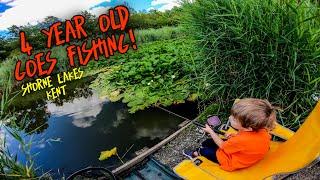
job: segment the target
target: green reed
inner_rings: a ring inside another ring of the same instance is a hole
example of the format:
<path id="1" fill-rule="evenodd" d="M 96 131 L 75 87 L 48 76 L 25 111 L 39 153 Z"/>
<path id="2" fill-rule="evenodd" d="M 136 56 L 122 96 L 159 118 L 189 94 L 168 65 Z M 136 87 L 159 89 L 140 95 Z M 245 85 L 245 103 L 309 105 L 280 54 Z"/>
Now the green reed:
<path id="1" fill-rule="evenodd" d="M 200 61 L 194 65 L 196 77 L 194 79 L 198 85 L 205 105 L 208 101 L 217 103 L 222 107 L 221 111 L 228 112 L 235 98 L 252 97 L 268 99 L 273 104 L 280 107 L 279 120 L 283 124 L 293 129 L 297 128 L 315 104 L 311 97 L 315 93 L 319 93 L 320 71 L 320 15 L 319 6 L 309 1 L 271 0 L 198 0 L 192 3 L 184 1 L 183 6 L 183 15 L 181 19 L 181 25 L 191 38 L 199 44 L 195 47 L 200 53 Z"/>

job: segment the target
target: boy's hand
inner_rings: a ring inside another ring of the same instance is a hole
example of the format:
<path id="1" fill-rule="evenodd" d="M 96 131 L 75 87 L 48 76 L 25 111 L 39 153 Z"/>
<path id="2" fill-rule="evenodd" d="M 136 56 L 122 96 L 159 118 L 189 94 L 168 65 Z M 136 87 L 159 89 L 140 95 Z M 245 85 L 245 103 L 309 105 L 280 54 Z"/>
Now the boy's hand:
<path id="1" fill-rule="evenodd" d="M 215 133 L 213 129 L 211 129 L 211 127 L 207 124 L 206 123 L 205 128 L 202 128 L 204 132 L 209 133 L 214 142 L 219 146 L 217 147 L 222 147 L 222 145 L 224 141 Z"/>
<path id="2" fill-rule="evenodd" d="M 230 138 L 236 136 L 236 134 L 232 133 L 226 133 L 225 136 L 225 138 L 229 139 Z"/>
<path id="3" fill-rule="evenodd" d="M 214 133 L 214 132 L 208 124 L 207 125 L 206 123 L 205 128 L 202 128 L 204 132 L 211 134 Z"/>

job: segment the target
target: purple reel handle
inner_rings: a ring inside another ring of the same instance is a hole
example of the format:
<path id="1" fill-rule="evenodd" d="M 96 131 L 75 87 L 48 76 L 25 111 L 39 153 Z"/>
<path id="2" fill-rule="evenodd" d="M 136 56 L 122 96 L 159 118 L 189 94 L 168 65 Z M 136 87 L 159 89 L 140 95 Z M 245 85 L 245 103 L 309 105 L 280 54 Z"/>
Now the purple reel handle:
<path id="1" fill-rule="evenodd" d="M 207 124 L 213 127 L 216 127 L 220 125 L 221 123 L 221 122 L 218 116 L 212 116 L 207 119 Z"/>

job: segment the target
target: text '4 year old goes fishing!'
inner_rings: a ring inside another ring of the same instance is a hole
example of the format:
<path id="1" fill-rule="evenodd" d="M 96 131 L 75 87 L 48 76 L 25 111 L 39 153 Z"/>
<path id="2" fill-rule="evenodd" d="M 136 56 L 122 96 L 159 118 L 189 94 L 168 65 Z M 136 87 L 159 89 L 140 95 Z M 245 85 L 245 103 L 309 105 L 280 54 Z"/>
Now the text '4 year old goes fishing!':
<path id="1" fill-rule="evenodd" d="M 134 49 L 137 49 L 137 47 L 133 30 L 127 27 L 130 15 L 127 7 L 123 6 L 118 6 L 109 10 L 109 14 L 103 14 L 98 17 L 98 26 L 103 35 L 103 37 L 91 38 L 90 43 L 87 39 L 80 46 L 79 43 L 71 44 L 66 47 L 67 56 L 69 60 L 69 64 L 72 68 L 78 65 L 86 66 L 91 59 L 98 60 L 102 54 L 106 59 L 114 55 L 115 51 L 123 54 L 127 52 L 130 46 Z M 34 55 L 34 59 L 30 58 L 33 48 L 31 44 L 27 40 L 25 32 L 21 31 L 20 36 L 21 52 L 27 54 L 29 58 L 24 64 L 21 60 L 17 61 L 15 69 L 15 79 L 19 81 L 23 80 L 26 76 L 30 78 L 37 76 L 39 77 L 50 75 L 54 70 L 58 60 L 51 56 L 51 51 L 44 52 L 40 52 Z M 47 29 L 42 29 L 41 32 L 47 37 L 46 48 L 50 49 L 53 46 L 60 46 L 72 42 L 70 40 L 88 38 L 88 34 L 84 28 L 85 18 L 81 15 L 77 15 L 70 19 L 63 22 L 57 22 L 53 24 Z M 125 42 L 125 37 L 128 36 L 128 42 Z"/>

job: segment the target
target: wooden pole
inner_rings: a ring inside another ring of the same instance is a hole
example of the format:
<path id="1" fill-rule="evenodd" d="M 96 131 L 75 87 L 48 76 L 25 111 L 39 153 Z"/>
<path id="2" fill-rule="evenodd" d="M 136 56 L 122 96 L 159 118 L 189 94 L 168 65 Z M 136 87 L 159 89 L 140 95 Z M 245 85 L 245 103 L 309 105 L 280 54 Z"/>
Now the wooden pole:
<path id="1" fill-rule="evenodd" d="M 159 149 L 164 145 L 171 141 L 174 138 L 181 132 L 185 129 L 191 124 L 193 124 L 189 122 L 193 122 L 190 120 L 186 120 L 184 124 L 186 125 L 184 126 L 171 135 L 160 142 L 154 146 L 136 157 L 129 161 L 117 168 L 111 171 L 116 175 L 117 175 L 125 171 L 134 166 L 142 161 L 147 157 Z"/>

